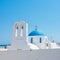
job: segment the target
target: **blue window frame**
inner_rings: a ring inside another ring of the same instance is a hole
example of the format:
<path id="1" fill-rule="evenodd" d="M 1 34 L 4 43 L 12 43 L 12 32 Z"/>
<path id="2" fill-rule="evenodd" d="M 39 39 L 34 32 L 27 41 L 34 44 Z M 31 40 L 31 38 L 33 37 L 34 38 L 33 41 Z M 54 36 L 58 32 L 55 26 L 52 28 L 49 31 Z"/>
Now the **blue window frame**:
<path id="1" fill-rule="evenodd" d="M 33 38 L 31 38 L 31 43 L 33 43 Z"/>
<path id="2" fill-rule="evenodd" d="M 42 43 L 42 38 L 40 38 L 40 43 Z"/>

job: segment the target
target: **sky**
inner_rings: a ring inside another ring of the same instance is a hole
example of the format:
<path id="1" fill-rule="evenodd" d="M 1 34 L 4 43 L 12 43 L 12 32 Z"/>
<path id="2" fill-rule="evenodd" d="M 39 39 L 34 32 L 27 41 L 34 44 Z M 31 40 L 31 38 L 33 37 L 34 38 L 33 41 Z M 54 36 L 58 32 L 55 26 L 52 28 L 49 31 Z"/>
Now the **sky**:
<path id="1" fill-rule="evenodd" d="M 27 22 L 28 24 L 28 28 L 29 26 L 28 31 L 29 31 L 28 34 L 35 29 L 35 26 L 37 26 L 38 30 L 39 31 L 43 33 L 48 36 L 48 38 L 51 42 L 53 39 L 56 43 L 60 43 L 60 0 L 0 0 L 0 44 L 10 44 L 12 40 L 12 32 L 13 24 L 17 21 L 18 21 L 22 20 Z"/>

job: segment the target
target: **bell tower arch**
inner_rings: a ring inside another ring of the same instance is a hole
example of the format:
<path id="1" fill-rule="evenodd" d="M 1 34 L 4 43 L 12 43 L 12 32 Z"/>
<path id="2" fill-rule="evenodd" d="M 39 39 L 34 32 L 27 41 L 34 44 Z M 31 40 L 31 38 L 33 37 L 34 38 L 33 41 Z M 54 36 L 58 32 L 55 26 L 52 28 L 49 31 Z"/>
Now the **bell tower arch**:
<path id="1" fill-rule="evenodd" d="M 29 48 L 27 43 L 28 35 L 28 24 L 27 23 L 23 21 L 19 21 L 19 22 L 14 23 L 13 28 L 13 35 L 12 39 L 13 37 L 12 41 L 13 39 L 12 44 L 12 49 L 14 50 L 19 49 L 24 50 L 28 50 Z"/>

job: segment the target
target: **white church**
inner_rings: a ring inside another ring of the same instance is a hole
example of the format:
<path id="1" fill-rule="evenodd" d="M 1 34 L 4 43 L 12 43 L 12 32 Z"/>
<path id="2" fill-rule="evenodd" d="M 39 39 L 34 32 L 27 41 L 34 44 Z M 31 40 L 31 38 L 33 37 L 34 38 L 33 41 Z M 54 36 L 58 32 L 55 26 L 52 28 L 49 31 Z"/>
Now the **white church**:
<path id="1" fill-rule="evenodd" d="M 10 50 L 32 50 L 45 49 L 57 49 L 58 48 L 59 50 L 60 46 L 58 45 L 54 42 L 49 41 L 47 36 L 37 30 L 37 28 L 33 29 L 35 30 L 33 31 L 29 34 L 28 33 L 28 23 L 27 23 L 24 21 L 19 21 L 15 23 L 14 22 L 13 29 L 12 42 L 11 46 L 7 46 L 7 49 Z"/>

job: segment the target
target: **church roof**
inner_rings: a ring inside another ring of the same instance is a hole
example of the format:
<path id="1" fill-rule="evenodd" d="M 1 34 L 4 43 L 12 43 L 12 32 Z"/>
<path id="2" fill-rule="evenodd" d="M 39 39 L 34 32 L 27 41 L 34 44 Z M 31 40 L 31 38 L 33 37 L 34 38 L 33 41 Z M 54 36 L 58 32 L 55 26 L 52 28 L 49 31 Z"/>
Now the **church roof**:
<path id="1" fill-rule="evenodd" d="M 44 36 L 44 34 L 36 30 L 32 31 L 29 35 L 30 36 Z"/>
<path id="2" fill-rule="evenodd" d="M 0 44 L 0 47 L 9 46 L 12 44 Z"/>

